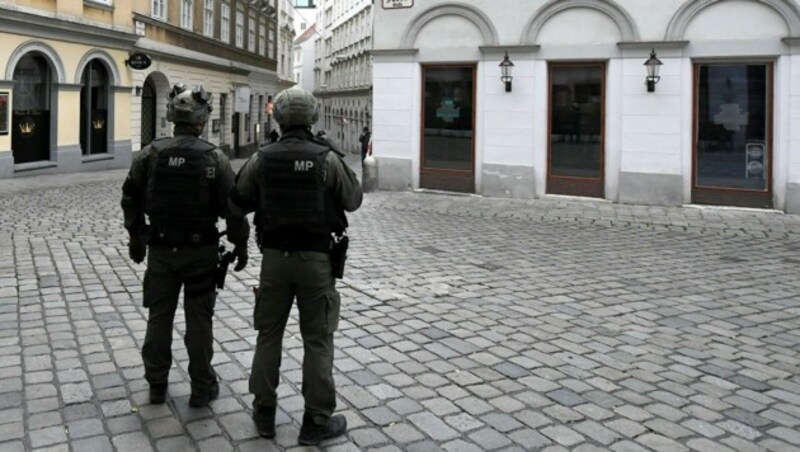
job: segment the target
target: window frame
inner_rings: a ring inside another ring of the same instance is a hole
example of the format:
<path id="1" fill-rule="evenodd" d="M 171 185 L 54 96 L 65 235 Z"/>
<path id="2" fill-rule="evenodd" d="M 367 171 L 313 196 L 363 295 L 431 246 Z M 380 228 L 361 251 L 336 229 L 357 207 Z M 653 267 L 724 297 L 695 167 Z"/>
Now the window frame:
<path id="1" fill-rule="evenodd" d="M 166 21 L 168 17 L 168 0 L 151 0 L 151 17 L 159 20 Z"/>
<path id="2" fill-rule="evenodd" d="M 193 17 L 194 7 L 194 0 L 180 0 L 181 2 L 180 27 L 185 29 L 192 30 L 193 28 L 193 23 L 194 15 Z"/>
<path id="3" fill-rule="evenodd" d="M 229 45 L 231 37 L 230 34 L 230 5 L 227 3 L 222 3 L 221 5 L 220 40 Z"/>
<path id="4" fill-rule="evenodd" d="M 212 37 L 213 39 L 215 29 L 214 25 L 214 15 L 215 11 L 214 4 L 215 0 L 204 0 L 203 13 L 203 34 L 207 37 Z"/>

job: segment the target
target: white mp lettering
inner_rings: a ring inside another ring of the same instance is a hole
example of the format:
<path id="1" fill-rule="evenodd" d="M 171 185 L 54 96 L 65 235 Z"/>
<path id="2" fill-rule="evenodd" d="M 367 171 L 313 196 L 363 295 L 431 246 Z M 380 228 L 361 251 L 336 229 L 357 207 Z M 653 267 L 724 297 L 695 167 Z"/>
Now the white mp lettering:
<path id="1" fill-rule="evenodd" d="M 314 162 L 312 161 L 302 161 L 296 160 L 294 163 L 294 171 L 309 171 L 314 166 Z"/>
<path id="2" fill-rule="evenodd" d="M 183 166 L 186 160 L 184 157 L 169 157 L 168 165 L 171 167 L 178 167 Z"/>

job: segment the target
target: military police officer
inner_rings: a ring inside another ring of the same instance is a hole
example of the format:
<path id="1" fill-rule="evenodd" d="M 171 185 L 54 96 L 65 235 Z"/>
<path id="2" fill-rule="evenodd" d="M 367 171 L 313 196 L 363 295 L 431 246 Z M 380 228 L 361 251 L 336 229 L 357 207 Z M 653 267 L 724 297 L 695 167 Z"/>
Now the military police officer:
<path id="1" fill-rule="evenodd" d="M 219 234 L 215 223 L 220 216 L 226 220 L 228 240 L 235 244 L 236 270 L 242 269 L 247 263 L 247 246 L 249 227 L 243 212 L 229 202 L 228 195 L 234 183 L 234 174 L 227 156 L 215 145 L 198 138 L 211 111 L 211 95 L 200 88 L 193 91 L 178 83 L 168 95 L 167 119 L 174 123 L 174 137 L 155 140 L 135 157 L 123 188 L 122 204 L 126 228 L 130 234 L 129 257 L 137 263 L 142 262 L 147 254 L 148 261 L 143 286 L 143 304 L 150 310 L 142 353 L 146 379 L 150 385 L 150 402 L 156 404 L 165 402 L 169 371 L 172 361 L 171 347 L 173 332 L 173 322 L 180 291 L 183 286 L 186 327 L 184 340 L 190 361 L 191 393 L 189 404 L 194 407 L 204 406 L 218 395 L 219 387 L 216 375 L 211 365 L 213 353 L 212 319 L 216 296 L 215 277 L 218 261 Z M 145 215 L 149 218 L 150 224 L 146 226 Z"/>
<path id="2" fill-rule="evenodd" d="M 342 235 L 347 225 L 345 211 L 352 212 L 361 205 L 363 195 L 357 177 L 326 141 L 315 139 L 310 128 L 318 119 L 316 100 L 311 94 L 301 88 L 292 88 L 277 94 L 274 104 L 274 114 L 282 133 L 280 141 L 264 147 L 252 157 L 239 172 L 232 199 L 246 211 L 255 211 L 258 242 L 263 254 L 259 288 L 255 302 L 254 326 L 259 331 L 249 387 L 254 396 L 253 417 L 261 437 L 274 438 L 282 338 L 294 298 L 298 305 L 300 329 L 304 343 L 303 390 L 305 409 L 299 440 L 302 445 L 314 445 L 346 432 L 346 421 L 343 415 L 332 416 L 336 396 L 332 373 L 334 346 L 333 337 L 339 321 L 340 297 L 335 287 L 336 273 L 343 271 Z"/>

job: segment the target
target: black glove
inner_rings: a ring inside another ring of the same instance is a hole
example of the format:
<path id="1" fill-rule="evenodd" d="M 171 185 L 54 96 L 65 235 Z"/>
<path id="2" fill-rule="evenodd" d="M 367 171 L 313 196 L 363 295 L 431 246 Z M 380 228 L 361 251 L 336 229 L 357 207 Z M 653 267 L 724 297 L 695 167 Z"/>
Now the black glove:
<path id="1" fill-rule="evenodd" d="M 129 251 L 129 256 L 136 264 L 143 262 L 146 255 L 146 244 L 141 236 L 137 234 L 131 234 L 128 245 Z"/>
<path id="2" fill-rule="evenodd" d="M 233 253 L 236 259 L 236 264 L 233 271 L 239 271 L 243 269 L 247 265 L 248 259 L 247 244 L 243 244 L 241 245 L 236 245 L 233 251 Z"/>

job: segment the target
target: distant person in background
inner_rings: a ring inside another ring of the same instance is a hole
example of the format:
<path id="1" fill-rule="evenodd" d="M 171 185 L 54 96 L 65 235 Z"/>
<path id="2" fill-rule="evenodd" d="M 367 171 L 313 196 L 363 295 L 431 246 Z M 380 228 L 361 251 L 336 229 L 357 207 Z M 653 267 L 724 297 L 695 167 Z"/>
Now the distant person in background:
<path id="1" fill-rule="evenodd" d="M 361 135 L 360 136 L 359 140 L 361 144 L 361 157 L 362 163 L 367 156 L 369 149 L 369 145 L 371 138 L 371 133 L 368 127 L 369 126 L 365 126 Z"/>
<path id="2" fill-rule="evenodd" d="M 280 135 L 277 131 L 276 129 L 272 129 L 268 135 L 268 138 L 270 143 L 274 143 L 278 141 L 280 137 Z"/>
<path id="3" fill-rule="evenodd" d="M 337 148 L 329 137 L 328 137 L 326 132 L 322 129 L 320 129 L 315 135 L 316 139 L 324 142 L 333 149 L 337 152 L 339 152 L 338 148 Z"/>

